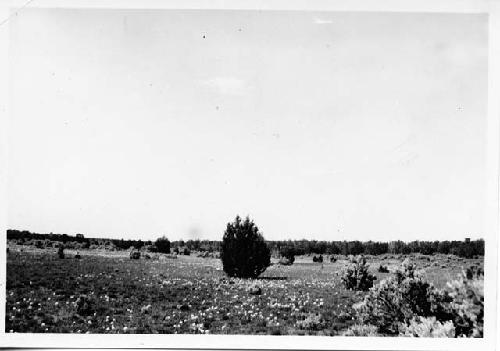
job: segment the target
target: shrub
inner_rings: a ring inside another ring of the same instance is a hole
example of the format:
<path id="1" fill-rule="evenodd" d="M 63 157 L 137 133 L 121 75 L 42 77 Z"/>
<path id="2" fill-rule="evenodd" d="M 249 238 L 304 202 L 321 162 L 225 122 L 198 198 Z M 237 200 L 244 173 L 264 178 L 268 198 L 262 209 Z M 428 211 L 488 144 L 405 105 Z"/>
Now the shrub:
<path id="1" fill-rule="evenodd" d="M 324 256 L 320 255 L 317 257 L 318 256 L 313 256 L 313 262 L 322 263 L 323 263 L 323 257 Z"/>
<path id="2" fill-rule="evenodd" d="M 140 259 L 141 254 L 140 252 L 136 250 L 132 250 L 130 253 L 130 259 Z"/>
<path id="3" fill-rule="evenodd" d="M 291 248 L 286 247 L 286 248 L 281 249 L 280 253 L 281 259 L 280 260 L 280 264 L 284 264 L 289 265 L 293 264 L 295 260 L 295 253 L 293 249 Z M 286 263 L 282 263 L 282 260 L 284 258 L 283 262 L 287 262 Z"/>
<path id="4" fill-rule="evenodd" d="M 428 283 L 424 281 L 420 273 L 415 270 L 415 266 L 406 259 L 403 263 L 401 268 L 397 270 L 394 276 L 384 280 L 378 285 L 372 288 L 361 303 L 354 306 L 356 311 L 359 322 L 371 324 L 377 326 L 380 333 L 387 334 L 399 334 L 399 329 L 401 324 L 408 324 L 414 316 L 430 317 L 435 315 L 440 316 L 440 320 L 450 320 L 449 316 L 443 308 L 443 304 L 447 302 L 447 297 L 435 289 Z"/>
<path id="5" fill-rule="evenodd" d="M 157 246 L 155 245 L 145 245 L 140 249 L 146 252 L 152 253 L 156 253 L 159 252 Z M 168 252 L 170 252 L 170 247 L 169 250 Z"/>
<path id="6" fill-rule="evenodd" d="M 58 250 L 57 254 L 59 258 L 60 259 L 64 259 L 65 256 L 64 251 L 64 246 L 62 245 L 61 244 L 58 248 Z"/>
<path id="7" fill-rule="evenodd" d="M 479 279 L 482 275 L 483 277 L 484 273 L 483 270 L 479 267 L 475 266 L 470 266 L 465 272 L 464 274 L 466 279 L 470 280 L 475 279 Z"/>
<path id="8" fill-rule="evenodd" d="M 170 254 L 162 255 L 158 258 L 161 260 L 170 259 L 177 259 L 177 254 L 173 253 L 175 254 Z"/>
<path id="9" fill-rule="evenodd" d="M 296 323 L 296 327 L 303 330 L 317 331 L 323 329 L 325 324 L 323 317 L 319 314 L 318 314 L 309 313 L 302 316 L 303 319 L 298 320 Z"/>
<path id="10" fill-rule="evenodd" d="M 347 289 L 356 290 L 360 290 L 365 291 L 371 288 L 376 277 L 368 272 L 369 265 L 367 265 L 366 260 L 363 256 L 350 256 L 349 260 L 350 262 L 348 266 L 343 270 L 341 279 L 343 283 Z"/>
<path id="11" fill-rule="evenodd" d="M 95 298 L 93 298 L 87 295 L 80 295 L 76 301 L 75 302 L 76 309 L 77 313 L 81 316 L 88 316 L 92 315 L 95 311 L 95 307 L 96 303 Z"/>
<path id="12" fill-rule="evenodd" d="M 445 306 L 446 311 L 452 316 L 452 320 L 455 327 L 457 337 L 483 337 L 484 313 L 484 281 L 479 279 L 479 275 L 473 276 L 470 280 L 468 275 L 465 271 L 458 280 L 451 281 L 447 285 L 447 295 L 453 300 Z"/>
<path id="13" fill-rule="evenodd" d="M 330 258 L 330 262 L 333 263 L 334 263 L 338 260 L 337 259 L 333 254 Z"/>
<path id="14" fill-rule="evenodd" d="M 411 319 L 408 325 L 404 324 L 400 326 L 400 336 L 419 337 L 455 337 L 455 328 L 452 322 L 449 321 L 442 323 L 436 320 L 436 317 L 422 317 L 418 316 Z"/>
<path id="15" fill-rule="evenodd" d="M 154 246 L 155 246 L 158 252 L 163 253 L 170 253 L 170 241 L 165 236 L 161 236 L 163 237 L 157 239 Z"/>
<path id="16" fill-rule="evenodd" d="M 280 258 L 279 263 L 281 265 L 292 265 L 293 263 L 294 262 L 289 259 L 285 257 L 281 257 L 283 258 Z"/>
<path id="17" fill-rule="evenodd" d="M 228 223 L 223 237 L 221 251 L 221 258 L 224 272 L 229 276 L 233 277 L 250 278 L 257 278 L 270 264 L 270 251 L 256 225 L 247 217 L 243 222 L 238 215 L 233 223 Z"/>
<path id="18" fill-rule="evenodd" d="M 257 285 L 254 285 L 248 288 L 249 295 L 261 295 L 262 293 L 262 289 L 261 287 Z"/>
<path id="19" fill-rule="evenodd" d="M 381 264 L 380 264 L 378 268 L 378 272 L 381 273 L 389 273 L 389 271 L 388 267 Z"/>
<path id="20" fill-rule="evenodd" d="M 342 336 L 380 336 L 377 332 L 377 327 L 372 325 L 367 325 L 355 324 L 342 333 Z"/>

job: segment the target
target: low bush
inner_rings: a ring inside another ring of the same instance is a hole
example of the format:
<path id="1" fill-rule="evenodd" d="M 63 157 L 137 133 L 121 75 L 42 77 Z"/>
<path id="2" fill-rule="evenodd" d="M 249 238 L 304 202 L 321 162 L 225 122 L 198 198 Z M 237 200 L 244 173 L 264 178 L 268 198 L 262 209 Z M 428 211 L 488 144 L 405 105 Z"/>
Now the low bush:
<path id="1" fill-rule="evenodd" d="M 362 302 L 354 306 L 359 323 L 370 324 L 377 327 L 379 333 L 393 335 L 401 334 L 408 336 L 444 336 L 467 337 L 482 337 L 484 320 L 484 282 L 480 277 L 482 271 L 471 269 L 464 273 L 456 280 L 449 282 L 445 290 L 438 290 L 424 280 L 422 274 L 416 270 L 414 265 L 405 260 L 394 276 L 384 280 L 378 285 L 372 288 Z"/>
<path id="2" fill-rule="evenodd" d="M 280 259 L 279 263 L 281 264 L 290 265 L 294 263 L 295 259 L 295 253 L 293 249 L 284 247 L 286 248 L 281 249 L 280 252 Z"/>
<path id="3" fill-rule="evenodd" d="M 344 285 L 347 289 L 354 290 L 358 290 L 365 291 L 369 289 L 373 286 L 373 282 L 377 278 L 368 272 L 369 265 L 366 263 L 366 259 L 362 256 L 350 256 L 349 260 L 349 264 L 343 270 L 341 279 Z"/>
<path id="4" fill-rule="evenodd" d="M 300 329 L 305 330 L 315 331 L 323 329 L 325 322 L 321 314 L 317 314 L 309 313 L 304 315 L 303 314 L 303 319 L 298 320 L 296 323 L 296 327 Z"/>
<path id="5" fill-rule="evenodd" d="M 146 245 L 142 247 L 141 250 L 142 251 L 150 253 L 155 253 L 159 252 L 158 247 L 155 245 Z M 170 248 L 168 248 L 168 253 L 170 252 Z"/>
<path id="6" fill-rule="evenodd" d="M 283 258 L 280 258 L 279 263 L 281 265 L 292 265 L 293 263 L 293 261 L 285 257 L 281 257 Z"/>
<path id="7" fill-rule="evenodd" d="M 342 336 L 380 336 L 377 332 L 378 327 L 371 325 L 369 325 L 355 324 L 342 333 Z"/>
<path id="8" fill-rule="evenodd" d="M 75 304 L 77 314 L 81 316 L 89 316 L 93 314 L 96 310 L 95 306 L 96 304 L 95 298 L 88 295 L 80 295 L 74 304 Z"/>
<path id="9" fill-rule="evenodd" d="M 177 259 L 177 254 L 173 253 L 175 254 L 167 254 L 159 256 L 160 260 L 169 259 Z"/>
<path id="10" fill-rule="evenodd" d="M 388 267 L 381 264 L 380 264 L 378 268 L 378 272 L 381 273 L 389 273 L 389 271 Z"/>
<path id="11" fill-rule="evenodd" d="M 378 285 L 372 288 L 361 303 L 355 305 L 358 319 L 361 323 L 367 323 L 377 326 L 380 333 L 394 335 L 399 333 L 399 328 L 401 324 L 408 324 L 411 319 L 415 316 L 429 317 L 438 314 L 445 315 L 441 306 L 444 301 L 445 297 L 425 281 L 420 273 L 415 270 L 415 266 L 406 259 L 403 263 L 400 269 L 397 270 L 394 276 L 384 280 Z"/>
<path id="12" fill-rule="evenodd" d="M 448 313 L 452 316 L 452 320 L 455 327 L 457 337 L 483 337 L 484 313 L 484 281 L 477 276 L 467 274 L 465 271 L 457 280 L 452 281 L 447 284 L 447 294 L 452 300 L 445 308 Z"/>
<path id="13" fill-rule="evenodd" d="M 64 251 L 64 247 L 65 246 L 61 245 L 58 247 L 58 251 L 57 254 L 59 259 L 64 259 L 65 256 Z"/>
<path id="14" fill-rule="evenodd" d="M 141 255 L 140 251 L 134 250 L 130 252 L 130 259 L 140 259 Z"/>
<path id="15" fill-rule="evenodd" d="M 323 263 L 323 256 L 321 255 L 317 256 L 313 256 L 313 262 L 322 263 Z"/>
<path id="16" fill-rule="evenodd" d="M 436 320 L 436 317 L 422 317 L 418 316 L 411 319 L 408 325 L 404 324 L 400 325 L 400 336 L 419 337 L 455 337 L 455 327 L 451 321 L 447 321 L 442 323 Z"/>

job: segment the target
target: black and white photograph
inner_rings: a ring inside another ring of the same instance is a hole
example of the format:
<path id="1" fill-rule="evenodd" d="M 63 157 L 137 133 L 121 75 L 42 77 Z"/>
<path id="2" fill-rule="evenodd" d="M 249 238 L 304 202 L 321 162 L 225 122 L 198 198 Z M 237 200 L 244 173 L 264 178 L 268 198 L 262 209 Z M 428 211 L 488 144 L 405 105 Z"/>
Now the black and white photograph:
<path id="1" fill-rule="evenodd" d="M 9 44 L 5 62 L 7 107 L 3 133 L 5 223 L 2 255 L 3 333 L 6 338 L 44 337 L 117 334 L 132 339 L 162 333 L 166 339 L 188 334 L 193 342 L 217 335 L 220 348 L 225 337 L 269 336 L 273 340 L 307 340 L 313 349 L 315 340 L 335 348 L 335 339 L 354 346 L 357 340 L 395 340 L 422 339 L 495 339 L 496 318 L 498 195 L 498 115 L 492 116 L 491 17 L 487 11 L 374 11 L 271 8 L 174 8 L 37 6 L 34 0 L 2 12 L 0 31 Z"/>

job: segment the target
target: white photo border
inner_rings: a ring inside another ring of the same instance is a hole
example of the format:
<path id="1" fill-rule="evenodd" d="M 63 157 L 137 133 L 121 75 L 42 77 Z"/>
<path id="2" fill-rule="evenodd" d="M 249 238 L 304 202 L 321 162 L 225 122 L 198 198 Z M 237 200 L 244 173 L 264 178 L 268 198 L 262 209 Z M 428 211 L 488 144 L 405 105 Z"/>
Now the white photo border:
<path id="1" fill-rule="evenodd" d="M 332 349 L 359 350 L 379 349 L 388 350 L 467 350 L 473 349 L 490 350 L 496 349 L 498 329 L 497 316 L 500 312 L 497 297 L 500 286 L 498 276 L 499 223 L 500 95 L 500 1 L 490 0 L 341 0 L 235 0 L 229 1 L 217 0 L 11 0 L 0 2 L 0 230 L 4 239 L 0 240 L 0 347 L 43 347 L 86 348 L 148 348 L 193 349 L 302 349 L 328 350 Z M 9 67 L 9 17 L 19 15 L 27 8 L 117 9 L 154 9 L 247 10 L 361 12 L 483 13 L 488 15 L 488 40 L 489 44 L 488 75 L 487 183 L 488 193 L 486 210 L 485 257 L 485 318 L 484 339 L 431 339 L 368 337 L 283 336 L 217 335 L 156 335 L 144 334 L 124 335 L 35 334 L 31 333 L 15 334 L 5 333 L 6 261 L 6 238 L 8 201 L 7 182 L 8 163 Z"/>

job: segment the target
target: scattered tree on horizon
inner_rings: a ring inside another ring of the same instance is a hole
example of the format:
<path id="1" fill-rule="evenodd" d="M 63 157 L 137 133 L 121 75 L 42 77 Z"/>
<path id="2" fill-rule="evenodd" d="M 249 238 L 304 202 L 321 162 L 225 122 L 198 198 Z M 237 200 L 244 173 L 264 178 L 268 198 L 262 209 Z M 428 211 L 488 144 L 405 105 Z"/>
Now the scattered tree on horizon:
<path id="1" fill-rule="evenodd" d="M 166 236 L 162 236 L 155 241 L 155 245 L 159 253 L 170 253 L 170 242 Z"/>

